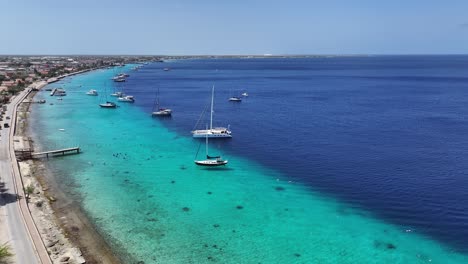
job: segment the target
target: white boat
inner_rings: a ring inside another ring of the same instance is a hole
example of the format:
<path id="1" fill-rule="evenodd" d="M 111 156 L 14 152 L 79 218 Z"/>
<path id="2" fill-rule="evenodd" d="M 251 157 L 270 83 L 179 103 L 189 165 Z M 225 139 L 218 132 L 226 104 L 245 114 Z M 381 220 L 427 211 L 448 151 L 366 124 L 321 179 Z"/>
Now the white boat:
<path id="1" fill-rule="evenodd" d="M 209 129 L 201 130 L 196 130 L 192 131 L 193 137 L 196 138 L 202 138 L 206 137 L 213 138 L 230 138 L 232 137 L 231 132 L 228 125 L 228 128 L 222 127 L 213 127 L 212 122 L 213 124 L 213 117 L 214 91 L 214 87 L 213 85 L 212 92 L 211 104 L 210 121 L 210 125 Z"/>
<path id="2" fill-rule="evenodd" d="M 209 156 L 208 151 L 208 135 L 207 133 L 205 137 L 206 139 L 205 143 L 206 147 L 206 159 L 204 160 L 194 160 L 195 164 L 201 166 L 207 166 L 211 167 L 220 166 L 226 165 L 228 162 L 228 160 L 223 160 L 221 156 Z"/>
<path id="3" fill-rule="evenodd" d="M 228 100 L 228 101 L 235 102 L 241 102 L 242 100 L 243 99 L 239 96 L 233 96 L 232 93 L 232 89 L 230 92 L 230 96 Z"/>
<path id="4" fill-rule="evenodd" d="M 102 108 L 115 108 L 118 106 L 113 102 L 107 101 L 107 92 L 105 88 L 104 94 L 106 101 L 107 102 L 101 103 L 98 105 Z"/>
<path id="5" fill-rule="evenodd" d="M 152 116 L 170 116 L 172 115 L 172 111 L 173 110 L 164 108 L 160 108 L 156 111 L 153 111 L 152 114 Z"/>
<path id="6" fill-rule="evenodd" d="M 156 105 L 155 103 L 156 108 L 154 108 L 153 106 L 152 116 L 159 116 L 163 117 L 166 116 L 171 116 L 172 114 L 172 110 L 168 108 L 162 108 L 160 107 L 159 96 L 159 87 L 158 90 L 156 100 Z M 156 109 L 156 112 L 155 110 Z"/>
<path id="7" fill-rule="evenodd" d="M 121 102 L 128 102 L 132 103 L 135 102 L 134 97 L 130 95 L 126 95 L 128 96 L 119 97 L 117 100 Z"/>
<path id="8" fill-rule="evenodd" d="M 95 90 L 91 90 L 85 93 L 88 95 L 93 96 L 98 96 L 98 92 Z"/>
<path id="9" fill-rule="evenodd" d="M 230 97 L 228 100 L 234 102 L 241 102 L 242 100 L 242 98 L 235 96 Z"/>
<path id="10" fill-rule="evenodd" d="M 126 81 L 125 77 L 119 77 L 114 79 L 113 78 L 114 82 L 125 82 Z"/>
<path id="11" fill-rule="evenodd" d="M 117 107 L 115 103 L 107 101 L 107 102 L 99 104 L 100 107 L 105 108 L 115 108 Z"/>
<path id="12" fill-rule="evenodd" d="M 123 97 L 124 95 L 124 93 L 122 92 L 115 92 L 111 94 L 111 96 L 118 97 Z"/>
<path id="13" fill-rule="evenodd" d="M 246 92 L 245 92 L 241 94 L 243 95 L 241 96 L 248 97 L 248 93 Z"/>

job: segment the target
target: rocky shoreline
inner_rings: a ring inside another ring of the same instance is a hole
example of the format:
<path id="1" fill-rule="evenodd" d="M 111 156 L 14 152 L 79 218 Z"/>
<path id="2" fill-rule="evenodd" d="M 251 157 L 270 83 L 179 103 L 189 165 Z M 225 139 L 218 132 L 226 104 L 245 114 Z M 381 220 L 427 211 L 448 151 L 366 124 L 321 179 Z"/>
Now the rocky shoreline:
<path id="1" fill-rule="evenodd" d="M 25 198 L 29 200 L 29 209 L 53 263 L 67 263 L 71 264 L 86 263 L 121 263 L 119 259 L 114 255 L 107 244 L 90 222 L 78 204 L 66 196 L 66 194 L 61 190 L 52 173 L 47 168 L 46 162 L 39 160 L 26 160 L 18 162 L 23 182 L 25 189 L 30 189 L 30 196 Z M 30 142 L 31 146 L 33 147 L 32 141 L 29 137 L 28 120 L 30 112 L 29 104 L 23 104 L 18 108 L 17 131 L 17 135 Z M 31 102 L 36 92 L 31 92 L 26 99 Z"/>

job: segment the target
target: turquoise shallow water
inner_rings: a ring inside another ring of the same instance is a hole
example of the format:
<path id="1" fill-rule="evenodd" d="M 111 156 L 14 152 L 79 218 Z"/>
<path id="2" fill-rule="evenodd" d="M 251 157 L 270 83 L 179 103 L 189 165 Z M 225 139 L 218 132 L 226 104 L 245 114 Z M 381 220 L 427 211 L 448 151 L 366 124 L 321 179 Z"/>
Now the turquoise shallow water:
<path id="1" fill-rule="evenodd" d="M 81 146 L 84 151 L 81 155 L 51 159 L 49 164 L 62 186 L 66 187 L 70 195 L 79 201 L 91 220 L 119 256 L 127 263 L 142 261 L 146 263 L 392 263 L 468 263 L 467 256 L 456 253 L 449 248 L 422 235 L 382 221 L 367 212 L 289 180 L 287 176 L 254 162 L 232 154 L 224 153 L 229 160 L 229 166 L 215 170 L 196 167 L 192 162 L 199 143 L 185 135 L 179 135 L 163 126 L 160 122 L 133 105 L 124 105 L 116 110 L 99 109 L 98 103 L 102 98 L 86 96 L 85 92 L 90 89 L 97 89 L 115 73 L 111 70 L 102 70 L 63 80 L 52 87 L 64 86 L 68 93 L 62 102 L 44 92 L 39 93 L 37 99 L 47 98 L 48 104 L 34 106 L 31 125 L 42 148 Z M 210 147 L 215 152 L 223 152 L 214 142 Z"/>

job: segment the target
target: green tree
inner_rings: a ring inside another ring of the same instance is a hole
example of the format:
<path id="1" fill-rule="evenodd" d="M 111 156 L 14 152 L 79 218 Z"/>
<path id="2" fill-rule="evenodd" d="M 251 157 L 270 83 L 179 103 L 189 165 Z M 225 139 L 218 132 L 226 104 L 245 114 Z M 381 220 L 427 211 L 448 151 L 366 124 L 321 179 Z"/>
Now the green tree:
<path id="1" fill-rule="evenodd" d="M 29 199 L 31 194 L 33 194 L 35 189 L 33 185 L 29 184 L 31 185 L 29 185 L 25 188 L 26 198 L 28 201 Z"/>
<path id="2" fill-rule="evenodd" d="M 6 243 L 0 246 L 0 263 L 7 263 L 7 259 L 12 256 L 13 256 L 13 253 L 11 251 L 9 246 Z"/>

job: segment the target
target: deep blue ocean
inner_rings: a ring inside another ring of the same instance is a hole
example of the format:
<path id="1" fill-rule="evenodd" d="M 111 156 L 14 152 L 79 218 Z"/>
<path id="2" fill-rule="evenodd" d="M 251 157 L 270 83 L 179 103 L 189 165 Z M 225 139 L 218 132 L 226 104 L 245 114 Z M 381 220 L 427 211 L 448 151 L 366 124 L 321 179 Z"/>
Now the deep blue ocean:
<path id="1" fill-rule="evenodd" d="M 286 181 L 327 199 L 332 199 L 346 206 L 339 210 L 356 210 L 361 217 L 369 217 L 395 227 L 401 232 L 420 235 L 443 245 L 450 250 L 465 255 L 468 251 L 468 56 L 378 56 L 311 58 L 219 59 L 173 60 L 146 65 L 134 72 L 129 65 L 124 70 L 131 75 L 124 84 L 110 82 L 109 77 L 120 72 L 119 68 L 108 70 L 97 77 L 90 73 L 60 82 L 55 86 L 65 86 L 69 94 L 60 105 L 76 96 L 85 101 L 84 90 L 95 89 L 104 92 L 103 81 L 106 91 L 117 89 L 136 97 L 134 105 L 124 105 L 115 111 L 125 112 L 127 132 L 136 131 L 146 124 L 131 124 L 133 118 L 161 127 L 171 133 L 170 139 L 188 141 L 187 146 L 198 146 L 198 141 L 191 138 L 190 133 L 210 99 L 211 87 L 215 85 L 214 126 L 231 126 L 233 139 L 210 141 L 213 152 L 220 152 L 233 162 L 227 166 L 233 170 L 247 170 L 243 184 L 248 187 L 250 164 L 234 161 L 239 157 L 272 171 L 271 178 L 275 181 L 277 172 Z M 173 109 L 172 118 L 150 118 L 158 87 L 160 92 L 161 105 Z M 250 94 L 239 103 L 227 101 L 231 95 L 239 95 L 244 92 Z M 168 151 L 182 148 L 177 144 L 166 141 Z M 33 110 L 44 116 L 47 109 L 38 106 Z M 181 166 L 193 167 L 192 160 L 188 159 Z M 289 204 L 302 199 L 298 196 L 287 200 Z M 208 121 L 203 119 L 198 128 L 203 128 Z M 252 184 L 263 184 L 256 180 L 253 173 Z M 313 260 L 302 253 L 303 260 Z M 38 140 L 49 143 L 53 138 Z M 102 112 L 94 102 L 91 106 Z M 270 175 L 268 170 L 261 175 Z"/>
<path id="2" fill-rule="evenodd" d="M 209 98 L 211 84 L 216 86 L 215 123 L 225 126 L 229 123 L 234 134 L 232 140 L 221 143 L 226 150 L 257 161 L 282 172 L 313 189 L 324 192 L 371 211 L 388 221 L 429 234 L 468 253 L 468 56 L 375 56 L 369 57 L 302 59 L 195 60 L 168 62 L 145 67 L 124 85 L 139 98 L 136 104 L 150 111 L 154 99 L 144 97 L 149 87 L 160 87 L 161 102 L 175 110 L 172 120 L 164 120 L 165 125 L 181 134 L 188 136 Z M 227 102 L 230 94 L 239 95 L 245 91 L 250 95 L 240 103 Z M 169 66 L 173 71 L 160 71 Z"/>

